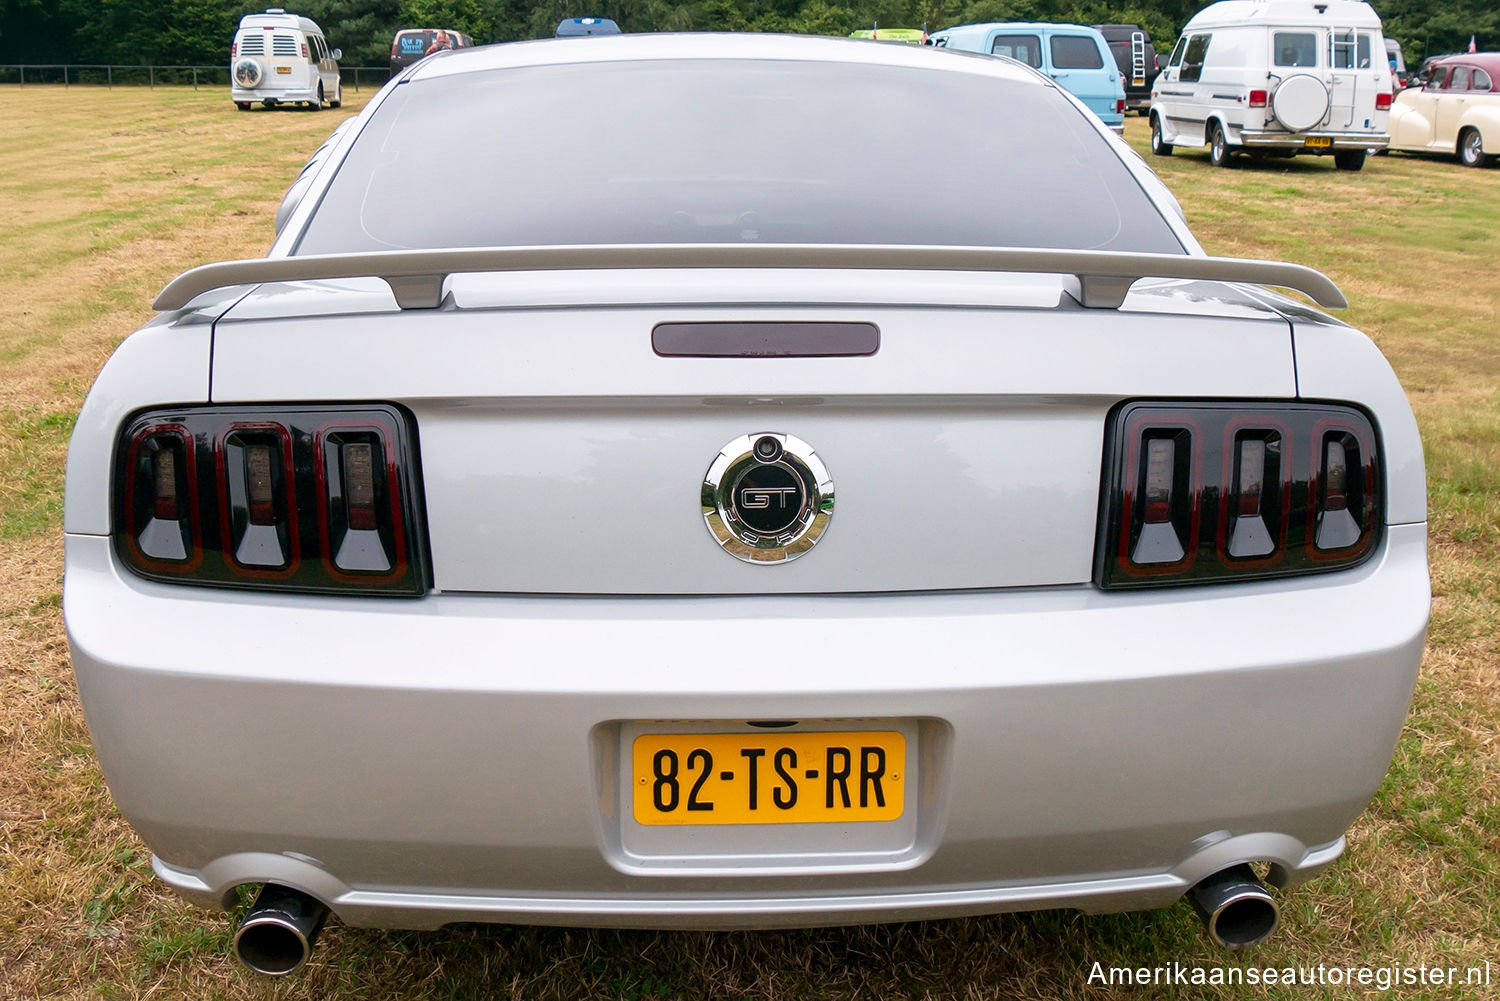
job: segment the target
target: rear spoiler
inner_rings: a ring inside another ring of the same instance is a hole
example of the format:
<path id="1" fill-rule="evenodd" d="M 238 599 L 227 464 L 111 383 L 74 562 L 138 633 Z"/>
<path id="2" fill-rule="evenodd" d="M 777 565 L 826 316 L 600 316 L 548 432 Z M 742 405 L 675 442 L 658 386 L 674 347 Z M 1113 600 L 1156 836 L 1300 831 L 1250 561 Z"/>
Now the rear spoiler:
<path id="1" fill-rule="evenodd" d="M 680 269 L 824 269 L 983 272 L 1072 275 L 1078 280 L 1083 307 L 1118 309 L 1135 281 L 1148 278 L 1242 282 L 1295 289 L 1325 308 L 1343 309 L 1348 303 L 1333 282 L 1315 270 L 1295 264 L 1255 260 L 1181 255 L 1042 249 L 929 246 L 785 244 L 646 244 L 632 245 L 533 246 L 469 249 L 381 251 L 371 253 L 267 258 L 216 263 L 192 269 L 170 282 L 152 304 L 159 311 L 181 309 L 201 293 L 231 286 L 262 283 L 377 277 L 388 283 L 401 309 L 431 309 L 440 305 L 447 276 L 464 273 L 587 270 Z"/>

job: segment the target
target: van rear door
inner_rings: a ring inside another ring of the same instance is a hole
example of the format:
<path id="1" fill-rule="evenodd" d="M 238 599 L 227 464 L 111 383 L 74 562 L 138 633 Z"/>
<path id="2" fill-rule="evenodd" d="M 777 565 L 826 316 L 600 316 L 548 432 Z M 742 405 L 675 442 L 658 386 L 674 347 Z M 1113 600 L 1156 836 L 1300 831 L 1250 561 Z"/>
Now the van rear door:
<path id="1" fill-rule="evenodd" d="M 1389 76 L 1383 39 L 1379 33 L 1348 28 L 1332 28 L 1328 36 L 1328 52 L 1330 105 L 1328 127 L 1334 130 L 1365 130 L 1382 131 L 1374 126 L 1375 96 L 1380 80 Z"/>

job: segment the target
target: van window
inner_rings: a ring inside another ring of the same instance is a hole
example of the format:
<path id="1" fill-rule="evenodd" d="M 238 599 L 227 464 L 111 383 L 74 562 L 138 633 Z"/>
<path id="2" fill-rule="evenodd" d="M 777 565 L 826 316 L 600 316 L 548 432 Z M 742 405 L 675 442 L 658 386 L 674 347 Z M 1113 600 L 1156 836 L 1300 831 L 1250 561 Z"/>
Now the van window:
<path id="1" fill-rule="evenodd" d="M 1368 32 L 1362 32 L 1357 35 L 1348 29 L 1332 32 L 1331 43 L 1331 60 L 1330 64 L 1333 69 L 1350 69 L 1355 68 L 1366 69 L 1372 67 L 1372 37 Z"/>
<path id="2" fill-rule="evenodd" d="M 1090 36 L 1055 34 L 1050 38 L 1050 47 L 1053 67 L 1057 69 L 1101 69 L 1104 64 L 1097 44 L 1094 38 Z"/>
<path id="3" fill-rule="evenodd" d="M 1168 67 L 1176 67 L 1181 63 L 1186 45 L 1187 41 L 1186 36 L 1178 40 L 1173 50 L 1168 62 Z"/>
<path id="4" fill-rule="evenodd" d="M 1204 63 L 1211 39 L 1211 34 L 1193 35 L 1189 40 L 1184 54 L 1181 68 L 1180 79 L 1184 81 L 1196 81 L 1200 79 Z"/>
<path id="5" fill-rule="evenodd" d="M 999 35 L 994 38 L 991 50 L 992 54 L 1008 56 L 1036 68 L 1043 66 L 1039 35 Z"/>
<path id="6" fill-rule="evenodd" d="M 1315 67 L 1317 63 L 1317 35 L 1312 32 L 1276 32 L 1273 37 L 1274 65 L 1280 67 Z"/>

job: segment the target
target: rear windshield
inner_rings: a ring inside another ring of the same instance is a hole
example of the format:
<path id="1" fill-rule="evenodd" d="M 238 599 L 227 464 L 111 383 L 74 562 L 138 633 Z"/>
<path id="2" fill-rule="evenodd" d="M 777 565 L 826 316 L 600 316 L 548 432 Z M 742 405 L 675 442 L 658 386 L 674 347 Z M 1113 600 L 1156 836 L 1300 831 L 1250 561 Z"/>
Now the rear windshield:
<path id="1" fill-rule="evenodd" d="M 928 244 L 1184 252 L 1165 220 L 1085 113 L 1043 84 L 932 70 L 833 62 L 759 60 L 674 60 L 579 64 L 494 70 L 415 81 L 398 86 L 364 127 L 299 242 L 298 254 L 397 249 L 569 244 L 736 242 Z"/>

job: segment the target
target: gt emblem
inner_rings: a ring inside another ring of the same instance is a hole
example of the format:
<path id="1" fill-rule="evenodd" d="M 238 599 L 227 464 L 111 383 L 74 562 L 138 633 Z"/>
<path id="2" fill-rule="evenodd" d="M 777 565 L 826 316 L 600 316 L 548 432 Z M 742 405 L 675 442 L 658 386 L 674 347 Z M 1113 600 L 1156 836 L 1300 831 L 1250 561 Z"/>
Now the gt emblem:
<path id="1" fill-rule="evenodd" d="M 771 431 L 739 437 L 725 446 L 711 464 L 701 487 L 702 514 L 712 535 L 725 551 L 746 563 L 787 563 L 809 551 L 824 533 L 833 510 L 833 483 L 825 466 L 808 443 L 789 435 Z"/>
<path id="2" fill-rule="evenodd" d="M 788 501 L 788 495 L 794 495 L 798 490 L 794 487 L 763 489 L 748 488 L 741 491 L 741 498 L 738 506 L 742 509 L 763 509 L 771 506 L 773 499 L 778 500 L 780 508 L 786 508 Z"/>

